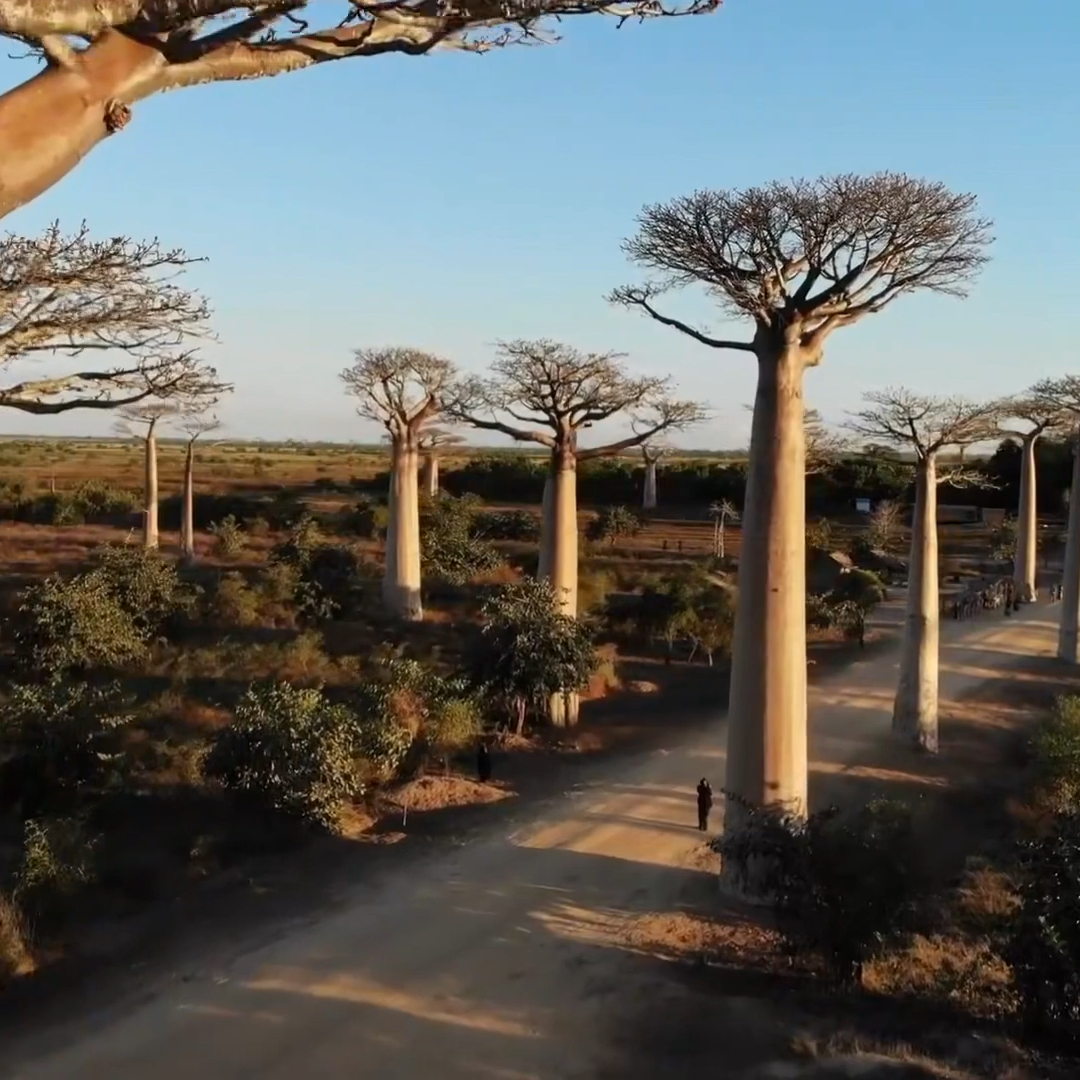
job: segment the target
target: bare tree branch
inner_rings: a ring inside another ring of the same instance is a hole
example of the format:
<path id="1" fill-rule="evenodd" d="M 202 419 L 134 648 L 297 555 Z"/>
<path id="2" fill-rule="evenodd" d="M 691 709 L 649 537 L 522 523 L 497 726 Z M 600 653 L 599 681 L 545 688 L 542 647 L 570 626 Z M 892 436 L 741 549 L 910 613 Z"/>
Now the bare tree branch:
<path id="1" fill-rule="evenodd" d="M 460 384 L 456 402 L 450 407 L 449 415 L 478 429 L 499 432 L 517 441 L 531 442 L 584 459 L 614 455 L 652 440 L 663 432 L 680 430 L 700 420 L 705 412 L 699 404 L 671 399 L 669 379 L 629 377 L 616 353 L 585 353 L 546 339 L 532 341 L 518 340 L 499 343 L 490 378 L 468 380 Z M 634 433 L 627 438 L 585 450 L 578 448 L 578 432 L 620 414 L 630 415 Z"/>
<path id="2" fill-rule="evenodd" d="M 729 191 L 704 191 L 642 209 L 637 234 L 623 244 L 629 259 L 653 277 L 644 285 L 619 288 L 608 297 L 613 303 L 639 308 L 656 320 L 715 348 L 755 348 L 743 343 L 714 339 L 656 310 L 650 301 L 666 291 L 698 284 L 730 314 L 753 317 L 758 335 L 797 342 L 810 365 L 818 362 L 826 337 L 834 330 L 882 309 L 902 294 L 922 290 L 961 296 L 987 259 L 991 223 L 976 216 L 976 197 L 952 192 L 943 185 L 895 173 L 880 173 L 865 177 L 849 174 Z"/>
<path id="3" fill-rule="evenodd" d="M 444 411 L 454 388 L 457 372 L 450 361 L 416 349 L 399 346 L 356 349 L 354 365 L 340 373 L 348 394 L 356 398 L 358 415 L 384 426 L 392 441 L 403 440 L 418 448 L 423 434 Z"/>
<path id="4" fill-rule="evenodd" d="M 940 398 L 918 394 L 903 388 L 891 388 L 864 394 L 865 409 L 849 414 L 848 430 L 866 439 L 912 450 L 919 460 L 928 460 L 946 448 L 965 448 L 994 438 L 1000 427 L 1000 402 L 979 403 L 956 397 Z M 958 481 L 962 481 L 969 469 L 961 464 L 954 471 Z"/>
<path id="5" fill-rule="evenodd" d="M 1004 400 L 998 404 L 1002 421 L 999 431 L 1001 436 L 1018 438 L 1022 441 L 1037 438 L 1046 432 L 1057 431 L 1066 427 L 1072 422 L 1072 414 L 1057 402 L 1033 389 L 1022 395 Z"/>

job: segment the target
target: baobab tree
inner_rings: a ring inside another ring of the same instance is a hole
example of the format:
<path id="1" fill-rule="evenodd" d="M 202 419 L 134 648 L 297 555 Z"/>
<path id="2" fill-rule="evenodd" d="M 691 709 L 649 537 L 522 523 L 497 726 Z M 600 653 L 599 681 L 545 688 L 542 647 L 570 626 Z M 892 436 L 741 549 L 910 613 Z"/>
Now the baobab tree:
<path id="1" fill-rule="evenodd" d="M 725 535 L 727 522 L 737 523 L 741 520 L 737 509 L 730 500 L 725 499 L 710 503 L 709 512 L 714 524 L 713 543 L 713 556 L 722 559 L 726 557 Z"/>
<path id="2" fill-rule="evenodd" d="M 657 509 L 657 475 L 659 462 L 668 451 L 669 447 L 657 442 L 648 442 L 641 445 L 641 450 L 645 467 L 643 491 L 643 509 L 648 510 Z"/>
<path id="3" fill-rule="evenodd" d="M 611 4 L 597 0 L 510 0 L 497 4 L 473 2 L 433 5 L 423 0 L 349 0 L 338 5 L 313 5 L 304 0 L 69 0 L 41 4 L 28 0 L 0 0 L 0 35 L 26 46 L 44 62 L 44 68 L 0 97 L 0 218 L 35 198 L 65 177 L 97 144 L 126 128 L 136 103 L 158 93 L 213 82 L 256 79 L 296 71 L 336 60 L 386 55 L 420 56 L 444 49 L 480 53 L 502 47 L 558 40 L 552 26 L 567 16 L 597 14 L 614 17 L 620 24 L 630 19 L 707 13 L 717 8 L 722 0 L 688 0 L 677 6 L 642 0 Z M 315 22 L 321 10 L 326 24 Z"/>
<path id="4" fill-rule="evenodd" d="M 563 613 L 576 617 L 578 601 L 577 469 L 579 462 L 617 454 L 648 442 L 664 432 L 684 429 L 702 418 L 705 410 L 695 402 L 673 399 L 668 379 L 650 377 L 634 378 L 625 370 L 620 353 L 583 353 L 566 345 L 543 339 L 534 341 L 518 340 L 499 343 L 490 378 L 467 380 L 454 409 L 455 418 L 480 430 L 499 432 L 517 441 L 537 444 L 550 450 L 550 474 L 541 527 L 541 553 L 538 576 L 550 580 Z M 633 418 L 631 435 L 586 449 L 579 445 L 579 432 L 621 414 Z M 565 716 L 552 715 L 556 724 L 576 721 L 576 699 Z"/>
<path id="5" fill-rule="evenodd" d="M 1060 659 L 1074 664 L 1080 662 L 1080 497 L 1076 497 L 1080 489 L 1080 376 L 1066 376 L 1040 381 L 1028 392 L 1045 405 L 1059 409 L 1066 416 L 1073 447 L 1073 464 L 1071 485 L 1069 490 L 1066 544 L 1062 577 L 1062 595 L 1057 654 Z"/>
<path id="6" fill-rule="evenodd" d="M 463 436 L 439 427 L 429 426 L 421 433 L 418 445 L 422 460 L 422 476 L 421 489 L 428 498 L 435 498 L 440 492 L 439 468 L 441 452 L 447 447 L 462 444 L 465 440 Z"/>
<path id="7" fill-rule="evenodd" d="M 144 457 L 143 516 L 143 547 L 149 551 L 159 548 L 159 498 L 157 430 L 163 422 L 174 420 L 183 413 L 184 407 L 177 403 L 165 401 L 157 402 L 148 400 L 121 409 L 115 426 L 117 433 L 139 439 L 143 444 Z"/>
<path id="8" fill-rule="evenodd" d="M 157 241 L 141 242 L 121 237 L 94 241 L 85 225 L 73 234 L 64 234 L 56 224 L 35 240 L 11 235 L 0 240 L 0 367 L 9 378 L 0 388 L 0 406 L 35 415 L 56 415 L 75 410 L 113 410 L 151 400 L 159 402 L 200 395 L 216 376 L 191 347 L 196 340 L 211 338 L 208 302 L 196 292 L 180 287 L 174 279 L 194 260 L 179 249 L 163 249 Z M 34 378 L 30 367 L 43 364 L 48 371 Z M 101 366 L 85 364 L 88 356 L 102 357 Z"/>
<path id="9" fill-rule="evenodd" d="M 905 621 L 901 647 L 900 671 L 892 719 L 893 732 L 918 748 L 936 754 L 938 747 L 939 639 L 940 603 L 938 557 L 937 488 L 942 482 L 956 487 L 971 484 L 989 485 L 980 472 L 962 464 L 939 466 L 939 454 L 945 449 L 964 449 L 994 437 L 1000 423 L 1000 403 L 976 403 L 958 398 L 934 398 L 899 388 L 864 394 L 865 408 L 851 415 L 849 426 L 854 433 L 890 444 L 914 453 L 916 494 L 912 522 Z"/>
<path id="10" fill-rule="evenodd" d="M 421 596 L 421 560 L 419 510 L 419 459 L 423 434 L 443 411 L 457 373 L 451 362 L 420 350 L 397 347 L 356 349 L 354 363 L 340 374 L 349 394 L 358 399 L 357 414 L 384 427 L 391 443 L 389 519 L 386 535 L 386 554 L 382 588 L 384 603 L 394 615 L 413 622 L 423 619 Z"/>
<path id="11" fill-rule="evenodd" d="M 1035 451 L 1037 441 L 1043 434 L 1060 430 L 1068 426 L 1070 413 L 1054 401 L 1030 392 L 1002 404 L 1002 408 L 1007 418 L 999 433 L 1019 440 L 1021 448 L 1021 470 L 1015 559 L 1013 575 L 1018 597 L 1028 603 L 1035 599 L 1038 537 L 1037 510 L 1037 485 Z"/>
<path id="12" fill-rule="evenodd" d="M 817 409 L 808 407 L 804 409 L 803 420 L 805 447 L 805 472 L 807 476 L 816 475 L 826 471 L 834 464 L 849 447 L 848 442 L 842 434 L 833 430 L 828 427 Z M 745 405 L 745 409 L 753 414 L 754 405 Z"/>
<path id="13" fill-rule="evenodd" d="M 986 260 L 990 225 L 975 215 L 975 196 L 950 192 L 945 186 L 900 174 L 882 173 L 869 176 L 843 175 L 729 191 L 704 191 L 642 209 L 637 234 L 623 245 L 629 259 L 649 275 L 644 283 L 615 289 L 611 301 L 639 311 L 710 349 L 740 351 L 754 356 L 758 370 L 743 521 L 743 535 L 730 690 L 726 789 L 733 793 L 724 827 L 738 828 L 747 805 L 774 806 L 795 814 L 805 813 L 807 794 L 807 714 L 805 616 L 805 494 L 804 373 L 821 362 L 829 335 L 887 307 L 900 295 L 920 291 L 960 295 Z M 698 284 L 726 313 L 751 320 L 754 333 L 747 339 L 719 337 L 658 309 L 656 300 L 668 290 Z"/>
<path id="14" fill-rule="evenodd" d="M 185 455 L 181 507 L 181 546 L 182 556 L 186 562 L 193 562 L 195 557 L 194 496 L 194 478 L 195 444 L 200 437 L 220 429 L 221 424 L 216 415 L 204 410 L 202 411 L 189 411 L 178 418 L 177 426 L 185 437 Z"/>

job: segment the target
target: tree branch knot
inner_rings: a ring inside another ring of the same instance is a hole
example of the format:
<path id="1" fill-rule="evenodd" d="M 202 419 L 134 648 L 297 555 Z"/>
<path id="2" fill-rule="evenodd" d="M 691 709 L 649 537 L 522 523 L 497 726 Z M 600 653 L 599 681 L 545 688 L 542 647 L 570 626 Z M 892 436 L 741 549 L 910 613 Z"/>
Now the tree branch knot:
<path id="1" fill-rule="evenodd" d="M 104 111 L 104 123 L 109 135 L 113 135 L 123 129 L 130 122 L 132 115 L 132 110 L 128 105 L 116 99 L 111 99 L 106 103 Z"/>

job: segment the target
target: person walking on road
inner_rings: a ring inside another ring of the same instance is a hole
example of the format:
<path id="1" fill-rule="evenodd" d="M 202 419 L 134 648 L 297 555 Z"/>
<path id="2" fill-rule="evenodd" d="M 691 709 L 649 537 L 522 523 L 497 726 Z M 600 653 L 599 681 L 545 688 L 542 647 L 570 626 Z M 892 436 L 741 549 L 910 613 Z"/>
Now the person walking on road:
<path id="1" fill-rule="evenodd" d="M 696 788 L 697 794 L 698 825 L 699 831 L 706 831 L 708 826 L 708 819 L 713 801 L 713 795 L 711 787 L 707 779 L 703 777 Z"/>

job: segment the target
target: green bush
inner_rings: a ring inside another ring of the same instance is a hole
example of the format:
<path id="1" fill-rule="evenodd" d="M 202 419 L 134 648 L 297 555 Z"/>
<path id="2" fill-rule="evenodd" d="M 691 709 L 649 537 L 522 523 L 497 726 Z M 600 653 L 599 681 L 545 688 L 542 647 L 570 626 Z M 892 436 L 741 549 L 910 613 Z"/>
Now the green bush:
<path id="1" fill-rule="evenodd" d="M 465 585 L 479 574 L 496 568 L 503 562 L 498 552 L 487 543 L 475 536 L 473 527 L 476 515 L 476 500 L 469 498 L 458 499 L 447 495 L 441 495 L 423 505 L 421 516 L 421 550 L 422 566 L 425 576 L 441 580 L 453 585 Z"/>
<path id="2" fill-rule="evenodd" d="M 1058 813 L 1049 834 L 1021 844 L 1018 861 L 1020 909 L 1011 927 L 1007 949 L 1024 1020 L 1030 1033 L 1074 1052 L 1080 1045 L 1080 813 Z"/>
<path id="3" fill-rule="evenodd" d="M 56 574 L 27 587 L 21 596 L 14 620 L 15 659 L 20 667 L 39 673 L 117 668 L 143 658 L 147 651 L 147 638 L 101 574 L 89 573 L 66 579 Z"/>
<path id="4" fill-rule="evenodd" d="M 94 858 L 99 839 L 79 816 L 31 819 L 24 822 L 22 859 L 17 872 L 13 897 L 21 909 L 33 915 L 48 918 L 56 916 L 78 891 L 96 880 Z"/>
<path id="5" fill-rule="evenodd" d="M 739 827 L 714 842 L 728 870 L 750 890 L 768 902 L 787 948 L 794 954 L 810 953 L 821 957 L 832 980 L 846 986 L 860 983 L 864 963 L 880 952 L 891 937 L 906 927 L 921 885 L 910 814 L 902 804 L 877 800 L 855 811 L 842 812 L 833 807 L 802 820 L 777 809 L 753 807 L 731 793 L 724 794 L 741 808 Z"/>
<path id="6" fill-rule="evenodd" d="M 1055 810 L 1067 812 L 1080 812 L 1080 696 L 1064 695 L 1057 699 L 1050 716 L 1039 725 L 1031 741 L 1031 753 L 1034 785 L 1041 800 Z"/>
<path id="7" fill-rule="evenodd" d="M 251 686 L 236 708 L 234 722 L 218 731 L 204 764 L 204 774 L 221 782 L 226 790 L 242 796 L 265 808 L 326 828 L 334 828 L 342 802 L 362 793 L 363 788 L 355 741 L 356 719 L 348 708 L 330 703 L 321 690 L 298 688 L 285 683 Z"/>
<path id="8" fill-rule="evenodd" d="M 238 558 L 244 551 L 246 544 L 246 539 L 243 528 L 235 516 L 230 514 L 221 520 L 210 524 L 208 530 L 214 538 L 214 551 L 220 557 L 227 560 Z"/>
<path id="9" fill-rule="evenodd" d="M 239 572 L 228 572 L 219 577 L 214 588 L 206 594 L 205 609 L 207 619 L 214 625 L 225 627 L 252 627 L 260 624 L 263 602 L 259 592 L 249 584 L 245 576 Z"/>
<path id="10" fill-rule="evenodd" d="M 367 497 L 361 497 L 350 510 L 344 513 L 344 525 L 346 530 L 363 539 L 372 540 L 380 540 L 385 536 L 389 521 L 389 509 L 386 504 L 377 502 Z"/>
<path id="11" fill-rule="evenodd" d="M 476 702 L 471 698 L 448 698 L 436 704 L 430 711 L 424 725 L 424 738 L 429 751 L 441 759 L 445 769 L 449 769 L 450 758 L 474 744 L 483 731 L 483 718 Z"/>
<path id="12" fill-rule="evenodd" d="M 534 514 L 524 510 L 478 512 L 473 523 L 473 529 L 476 536 L 485 540 L 500 541 L 537 542 L 540 538 L 541 530 L 539 518 Z"/>
<path id="13" fill-rule="evenodd" d="M 176 563 L 157 552 L 135 545 L 104 545 L 95 552 L 95 564 L 90 573 L 104 581 L 108 589 L 132 619 L 139 631 L 149 637 L 159 634 L 176 618 L 191 611 L 196 601 L 196 593 L 179 576 Z"/>
<path id="14" fill-rule="evenodd" d="M 640 531 L 642 524 L 637 514 L 625 506 L 605 507 L 589 524 L 586 535 L 589 540 L 614 544 L 621 539 L 635 535 Z"/>
<path id="15" fill-rule="evenodd" d="M 321 621 L 345 617 L 353 612 L 361 596 L 367 572 L 365 564 L 357 551 L 351 547 L 325 544 L 314 547 L 300 571 L 297 605 L 301 613 L 312 620 Z"/>
<path id="16" fill-rule="evenodd" d="M 12 685 L 0 705 L 0 788 L 4 799 L 19 802 L 22 813 L 28 816 L 72 807 L 84 794 L 99 792 L 115 785 L 122 778 L 121 729 L 134 719 L 118 684 L 100 687 L 56 676 L 43 683 Z"/>

